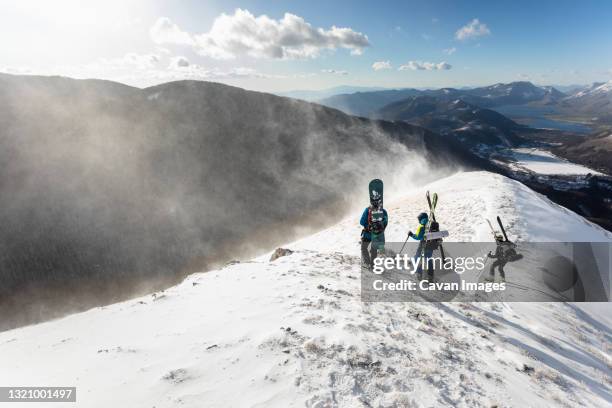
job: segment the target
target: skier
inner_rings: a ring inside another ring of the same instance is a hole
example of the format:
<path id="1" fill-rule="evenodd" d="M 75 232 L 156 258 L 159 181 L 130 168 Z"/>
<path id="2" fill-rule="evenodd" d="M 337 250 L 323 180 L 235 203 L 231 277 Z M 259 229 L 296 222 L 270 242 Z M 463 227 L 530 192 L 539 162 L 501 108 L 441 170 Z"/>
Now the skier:
<path id="1" fill-rule="evenodd" d="M 522 255 L 517 253 L 515 249 L 516 245 L 508 239 L 505 229 L 499 216 L 498 215 L 497 220 L 503 235 L 494 230 L 490 222 L 487 220 L 496 242 L 496 250 L 494 255 L 491 251 L 487 254 L 488 258 L 495 259 L 490 268 L 489 275 L 484 281 L 493 282 L 495 278 L 495 268 L 498 268 L 501 282 L 505 282 L 505 275 L 504 266 L 509 262 L 513 262 L 522 259 Z"/>
<path id="2" fill-rule="evenodd" d="M 422 212 L 417 217 L 419 224 L 414 234 L 411 230 L 408 233 L 408 237 L 421 242 L 414 257 L 418 259 L 421 255 L 424 259 L 419 262 L 416 272 L 418 280 L 422 280 L 423 262 L 428 262 L 428 279 L 433 282 L 433 268 L 429 261 L 433 253 L 435 245 L 434 241 L 428 242 L 424 241 L 427 226 L 429 221 L 428 213 Z"/>
<path id="3" fill-rule="evenodd" d="M 504 266 L 509 262 L 513 262 L 522 259 L 523 256 L 517 253 L 515 249 L 515 244 L 506 240 L 501 235 L 496 235 L 495 239 L 497 244 L 495 254 L 489 252 L 487 256 L 492 259 L 495 259 L 490 268 L 490 272 L 489 277 L 485 278 L 486 281 L 491 282 L 495 280 L 495 268 L 498 268 L 501 282 L 505 282 L 505 275 Z"/>
<path id="4" fill-rule="evenodd" d="M 380 198 L 374 197 L 371 201 L 371 205 L 365 208 L 360 220 L 360 224 L 363 228 L 361 235 L 361 253 L 364 266 L 372 269 L 374 260 L 378 256 L 378 251 L 384 249 L 385 238 L 384 233 L 388 223 L 388 213 L 382 206 L 382 195 Z"/>
<path id="5" fill-rule="evenodd" d="M 501 235 L 495 235 L 496 245 L 497 243 L 495 254 L 489 252 L 487 256 L 492 259 L 495 259 L 490 268 L 489 277 L 485 278 L 485 281 L 492 282 L 495 278 L 495 268 L 498 268 L 501 281 L 505 283 L 505 273 L 503 268 L 507 262 L 505 254 L 504 239 Z"/>
<path id="6" fill-rule="evenodd" d="M 412 238 L 418 241 L 422 241 L 425 235 L 426 226 L 429 220 L 429 217 L 427 213 L 423 212 L 417 216 L 417 217 L 419 224 L 419 225 L 416 230 L 416 234 L 411 231 L 408 232 L 408 237 Z"/>

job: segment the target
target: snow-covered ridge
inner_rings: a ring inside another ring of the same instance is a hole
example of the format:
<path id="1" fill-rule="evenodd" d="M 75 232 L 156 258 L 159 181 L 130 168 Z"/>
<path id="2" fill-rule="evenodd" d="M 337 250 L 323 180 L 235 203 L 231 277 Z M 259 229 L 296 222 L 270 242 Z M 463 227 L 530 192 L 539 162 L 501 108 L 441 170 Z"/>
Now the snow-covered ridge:
<path id="1" fill-rule="evenodd" d="M 130 407 L 308 407 L 533 406 L 606 406 L 612 404 L 612 390 L 609 323 L 572 304 L 484 304 L 364 303 L 360 301 L 357 213 L 336 225 L 288 246 L 296 252 L 270 262 L 267 256 L 188 277 L 182 284 L 160 293 L 93 310 L 46 323 L 0 333 L 0 384 L 8 386 L 52 384 L 77 386 L 77 407 L 105 407 L 115 405 Z M 424 191 L 428 189 L 440 194 L 438 220 L 451 231 L 451 240 L 491 240 L 484 218 L 502 215 L 513 240 L 612 240 L 609 233 L 512 180 L 486 172 L 458 173 L 386 204 L 390 217 L 387 240 L 404 240 L 407 229 L 414 228 L 416 215 L 426 207 Z"/>
<path id="2" fill-rule="evenodd" d="M 589 88 L 579 92 L 572 96 L 568 97 L 568 99 L 576 98 L 580 98 L 589 95 L 593 95 L 604 94 L 612 91 L 612 80 L 604 83 L 597 86 L 593 86 Z"/>
<path id="3" fill-rule="evenodd" d="M 612 80 L 609 81 L 599 86 L 592 91 L 592 93 L 606 93 L 612 91 Z"/>
<path id="4" fill-rule="evenodd" d="M 449 241 L 461 242 L 465 241 L 483 242 L 493 240 L 486 219 L 494 220 L 497 215 L 501 216 L 507 226 L 509 238 L 514 241 L 549 242 L 549 241 L 568 242 L 580 241 L 587 242 L 612 241 L 612 234 L 575 213 L 554 203 L 542 195 L 535 192 L 519 182 L 496 174 L 485 172 L 463 172 L 434 182 L 385 205 L 389 213 L 389 226 L 385 233 L 387 241 L 403 242 L 409 229 L 415 230 L 417 215 L 428 208 L 424 193 L 428 190 L 437 192 L 440 198 L 440 203 L 436 213 L 441 226 L 450 231 Z M 358 214 L 353 214 L 335 226 L 289 245 L 289 248 L 301 248 L 316 249 L 322 251 L 331 250 L 358 255 L 359 250 L 356 244 L 359 235 Z"/>

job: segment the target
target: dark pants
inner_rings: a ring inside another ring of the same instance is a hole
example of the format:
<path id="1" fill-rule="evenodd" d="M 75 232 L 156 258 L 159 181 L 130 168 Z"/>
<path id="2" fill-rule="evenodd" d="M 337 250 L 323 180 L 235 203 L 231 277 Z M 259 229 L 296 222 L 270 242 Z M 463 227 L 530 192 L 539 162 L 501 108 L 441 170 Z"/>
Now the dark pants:
<path id="1" fill-rule="evenodd" d="M 385 233 L 376 235 L 372 238 L 362 237 L 361 242 L 361 250 L 362 262 L 372 268 L 374 260 L 377 257 L 379 249 L 383 250 L 385 241 L 384 234 Z"/>
<path id="2" fill-rule="evenodd" d="M 495 270 L 496 266 L 499 270 L 499 273 L 501 278 L 505 279 L 505 273 L 503 267 L 507 263 L 503 261 L 498 259 L 493 262 L 490 268 L 490 276 L 493 277 L 495 276 Z"/>
<path id="3" fill-rule="evenodd" d="M 434 280 L 434 274 L 433 263 L 430 258 L 432 257 L 433 253 L 433 249 L 430 244 L 422 242 L 421 245 L 426 245 L 425 249 L 422 254 L 422 255 L 426 260 L 426 266 L 428 277 L 428 281 L 433 282 Z M 418 279 L 421 280 L 423 274 L 422 261 L 420 261 L 417 267 L 416 274 Z M 417 257 L 421 256 L 421 247 L 419 245 L 419 249 L 415 255 Z"/>

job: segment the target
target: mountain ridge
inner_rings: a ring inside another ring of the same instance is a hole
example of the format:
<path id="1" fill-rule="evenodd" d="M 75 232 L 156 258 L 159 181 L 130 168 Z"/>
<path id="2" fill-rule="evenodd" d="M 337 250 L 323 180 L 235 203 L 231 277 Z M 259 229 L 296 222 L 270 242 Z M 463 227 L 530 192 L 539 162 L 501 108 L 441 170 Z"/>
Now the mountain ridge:
<path id="1" fill-rule="evenodd" d="M 239 406 L 259 404 L 269 407 L 305 406 L 356 406 L 366 401 L 372 406 L 426 406 L 471 404 L 487 406 L 498 404 L 549 406 L 604 406 L 612 397 L 608 373 L 609 357 L 600 345 L 609 334 L 605 307 L 601 316 L 583 311 L 579 304 L 540 302 L 431 303 L 427 302 L 362 302 L 360 298 L 360 262 L 356 240 L 358 212 L 343 221 L 313 235 L 283 246 L 295 252 L 271 261 L 268 253 L 245 262 L 235 262 L 207 273 L 197 273 L 165 291 L 73 315 L 58 320 L 0 333 L 0 354 L 4 369 L 0 371 L 0 383 L 67 383 L 86 391 L 79 394 L 79 407 L 109 406 L 119 398 L 128 406 L 200 407 L 203 401 L 212 406 Z M 509 178 L 485 172 L 464 172 L 445 178 L 389 201 L 389 241 L 400 242 L 426 203 L 424 190 L 433 190 L 441 195 L 437 217 L 442 227 L 450 230 L 451 240 L 489 242 L 493 239 L 484 219 L 502 214 L 512 240 L 609 240 L 611 235 Z M 30 370 L 34 364 L 45 364 L 46 370 Z M 527 216 L 537 214 L 539 222 Z M 508 281 L 515 279 L 509 271 Z"/>
<path id="2" fill-rule="evenodd" d="M 405 89 L 394 91 L 383 91 L 368 93 L 338 95 L 318 101 L 324 105 L 337 108 L 346 112 L 368 117 L 387 104 L 412 96 L 421 95 L 427 95 L 447 99 L 462 99 L 483 108 L 490 108 L 501 105 L 522 104 L 537 102 L 549 104 L 558 102 L 566 95 L 550 86 L 540 87 L 526 81 L 516 81 L 508 84 L 500 83 L 488 86 L 465 89 L 445 88 L 430 90 Z M 363 103 L 368 97 L 372 98 L 368 105 Z"/>

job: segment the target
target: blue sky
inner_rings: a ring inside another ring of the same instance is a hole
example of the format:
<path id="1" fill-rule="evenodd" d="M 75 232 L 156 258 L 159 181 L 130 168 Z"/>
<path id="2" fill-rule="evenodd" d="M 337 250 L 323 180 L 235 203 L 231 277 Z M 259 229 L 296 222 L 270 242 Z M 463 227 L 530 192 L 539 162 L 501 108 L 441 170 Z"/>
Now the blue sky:
<path id="1" fill-rule="evenodd" d="M 612 79 L 612 1 L 418 1 L 376 2 L 339 1 L 129 1 L 81 2 L 74 0 L 13 2 L 0 0 L 0 14 L 5 17 L 0 29 L 0 69 L 7 72 L 57 74 L 79 77 L 101 77 L 141 86 L 183 78 L 212 80 L 263 91 L 281 91 L 293 89 L 320 89 L 343 84 L 390 87 L 414 87 L 471 86 L 528 79 L 539 84 L 582 84 Z"/>

